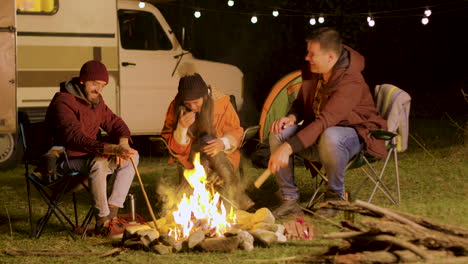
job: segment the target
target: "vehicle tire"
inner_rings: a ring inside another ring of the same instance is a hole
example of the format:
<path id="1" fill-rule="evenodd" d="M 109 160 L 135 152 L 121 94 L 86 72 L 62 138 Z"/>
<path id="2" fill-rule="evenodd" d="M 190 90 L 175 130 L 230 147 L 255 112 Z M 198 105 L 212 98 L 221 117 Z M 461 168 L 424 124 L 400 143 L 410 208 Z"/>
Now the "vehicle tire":
<path id="1" fill-rule="evenodd" d="M 17 144 L 18 141 L 15 134 L 7 133 L 0 133 L 0 169 L 8 169 L 13 168 L 21 161 L 22 153 L 23 155 L 23 150 L 20 144 Z"/>

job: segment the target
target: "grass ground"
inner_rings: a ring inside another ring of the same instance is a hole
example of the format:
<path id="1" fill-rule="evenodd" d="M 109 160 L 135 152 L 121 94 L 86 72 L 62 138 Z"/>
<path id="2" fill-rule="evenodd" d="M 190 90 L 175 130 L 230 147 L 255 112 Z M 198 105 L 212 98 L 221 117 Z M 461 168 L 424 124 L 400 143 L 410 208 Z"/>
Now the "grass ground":
<path id="1" fill-rule="evenodd" d="M 0 263 L 219 263 L 254 263 L 263 260 L 267 263 L 285 263 L 286 258 L 298 256 L 303 257 L 318 255 L 324 252 L 328 246 L 338 242 L 320 239 L 320 234 L 338 230 L 325 222 L 318 220 L 311 220 L 318 233 L 317 239 L 310 241 L 293 241 L 270 248 L 256 248 L 250 252 L 238 250 L 229 254 L 207 253 L 185 253 L 162 256 L 142 251 L 128 251 L 116 257 L 99 258 L 99 254 L 112 249 L 111 241 L 103 238 L 91 237 L 84 240 L 74 241 L 63 230 L 56 219 L 52 218 L 41 238 L 37 240 L 29 238 L 29 230 L 26 191 L 23 175 L 24 169 L 20 166 L 12 170 L 0 171 L 0 249 L 46 249 L 75 251 L 90 250 L 94 254 L 84 253 L 78 256 L 68 257 L 9 256 L 0 254 Z M 446 122 L 430 121 L 412 123 L 412 134 L 428 151 L 423 150 L 414 140 L 410 140 L 410 146 L 407 152 L 399 154 L 399 163 L 402 199 L 400 205 L 391 205 L 380 192 L 374 198 L 373 203 L 386 207 L 427 217 L 439 222 L 468 228 L 468 146 L 461 144 L 462 137 Z M 175 165 L 166 163 L 166 157 L 152 155 L 143 158 L 139 168 L 141 174 L 151 201 L 158 207 L 156 188 L 162 184 L 175 185 L 177 174 Z M 275 194 L 277 187 L 272 176 L 259 191 L 249 191 L 259 207 L 265 206 L 273 209 L 279 200 Z M 301 191 L 302 202 L 305 204 L 313 191 L 315 182 L 302 167 L 296 167 L 296 178 Z M 140 188 L 135 179 L 130 192 L 136 195 L 137 212 L 148 218 L 148 215 Z M 347 173 L 346 180 L 346 189 L 352 192 L 364 177 L 358 168 Z M 33 213 L 36 218 L 45 213 L 46 207 L 42 204 L 38 195 L 34 192 L 33 201 Z M 263 169 L 253 168 L 246 158 L 246 178 L 251 182 L 262 173 Z M 84 215 L 89 208 L 90 201 L 84 192 L 78 197 L 80 215 Z M 370 185 L 366 185 L 356 198 L 365 199 L 370 189 Z M 72 204 L 68 200 L 62 205 L 68 215 L 72 215 Z M 390 182 L 394 178 L 391 172 L 384 178 Z M 333 220 L 338 222 L 344 216 L 340 214 Z"/>

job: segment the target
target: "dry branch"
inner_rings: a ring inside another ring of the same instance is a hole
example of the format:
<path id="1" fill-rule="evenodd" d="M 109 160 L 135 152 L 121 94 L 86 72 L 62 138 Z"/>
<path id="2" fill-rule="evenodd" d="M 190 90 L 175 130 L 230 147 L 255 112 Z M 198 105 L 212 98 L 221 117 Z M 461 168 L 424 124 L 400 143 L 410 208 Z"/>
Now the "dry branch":
<path id="1" fill-rule="evenodd" d="M 16 249 L 1 249 L 0 252 L 11 256 L 32 256 L 30 255 L 39 256 L 52 256 L 50 257 L 57 256 L 75 256 L 90 255 L 94 255 L 98 253 L 92 251 L 92 250 L 71 251 L 57 250 L 48 250 L 32 249 L 28 250 Z"/>
<path id="2" fill-rule="evenodd" d="M 468 238 L 468 230 L 464 228 L 456 226 L 454 226 L 443 224 L 438 223 L 426 218 L 419 216 L 403 212 L 388 209 L 391 211 L 410 220 L 419 224 L 427 228 L 449 234 L 466 238 Z"/>
<path id="3" fill-rule="evenodd" d="M 356 200 L 355 204 L 380 214 L 389 218 L 410 226 L 413 228 L 421 230 L 425 230 L 426 228 L 408 219 L 389 210 L 385 208 L 380 207 L 370 203 L 365 202 L 360 200 Z"/>
<path id="4" fill-rule="evenodd" d="M 401 236 L 408 237 L 416 242 L 429 248 L 439 248 L 441 247 L 447 249 L 462 249 L 463 252 L 458 253 L 465 255 L 468 253 L 468 239 L 443 233 L 436 231 L 427 229 L 425 230 L 415 230 L 410 227 L 406 225 L 394 222 L 378 220 L 379 219 L 366 218 L 368 219 L 362 219 L 361 224 L 366 227 L 370 228 L 372 232 L 376 232 L 389 233 Z"/>

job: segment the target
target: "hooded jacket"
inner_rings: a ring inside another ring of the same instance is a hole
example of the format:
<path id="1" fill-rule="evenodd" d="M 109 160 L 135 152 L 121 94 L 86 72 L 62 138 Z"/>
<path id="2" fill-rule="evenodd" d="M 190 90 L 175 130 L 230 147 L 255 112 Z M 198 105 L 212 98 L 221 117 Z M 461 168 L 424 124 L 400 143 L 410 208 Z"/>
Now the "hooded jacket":
<path id="1" fill-rule="evenodd" d="M 297 98 L 293 103 L 289 114 L 295 115 L 298 122 L 303 120 L 302 129 L 295 135 L 287 140 L 295 153 L 296 153 L 314 144 L 325 129 L 334 126 L 352 127 L 356 130 L 364 147 L 365 152 L 375 157 L 382 158 L 386 155 L 386 149 L 384 141 L 375 139 L 369 135 L 369 131 L 377 129 L 386 129 L 386 121 L 381 117 L 376 109 L 370 90 L 361 73 L 364 68 L 364 57 L 350 47 L 344 45 L 343 51 L 333 69 L 333 73 L 324 88 L 324 97 L 321 110 L 318 116 L 315 115 L 312 109 L 316 87 L 318 82 L 321 78 L 321 74 L 312 73 L 308 67 L 302 70 L 303 83 Z"/>
<path id="2" fill-rule="evenodd" d="M 89 102 L 84 95 L 78 77 L 71 80 L 60 84 L 60 92 L 57 92 L 49 105 L 46 116 L 46 121 L 52 133 L 54 145 L 64 146 L 67 152 L 68 157 L 78 157 L 87 155 L 98 156 L 103 156 L 105 142 L 97 140 L 97 136 L 101 128 L 109 135 L 111 139 L 117 142 L 119 138 L 125 137 L 130 139 L 130 130 L 120 117 L 114 114 L 107 106 L 104 102 L 102 96 L 99 96 L 99 103 L 94 105 Z"/>

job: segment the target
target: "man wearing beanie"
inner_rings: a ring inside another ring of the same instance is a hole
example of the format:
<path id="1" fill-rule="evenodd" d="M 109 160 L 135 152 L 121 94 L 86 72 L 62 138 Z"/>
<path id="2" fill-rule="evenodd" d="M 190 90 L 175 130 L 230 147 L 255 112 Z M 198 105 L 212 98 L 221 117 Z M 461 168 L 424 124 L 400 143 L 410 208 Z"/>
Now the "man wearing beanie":
<path id="1" fill-rule="evenodd" d="M 54 145 L 64 146 L 70 162 L 58 162 L 57 172 L 60 176 L 70 171 L 75 171 L 89 176 L 89 186 L 93 196 L 96 215 L 96 232 L 100 234 L 108 234 L 114 236 L 119 236 L 124 232 L 115 226 L 122 226 L 122 220 L 117 218 L 118 209 L 122 208 L 134 176 L 135 172 L 130 160 L 131 156 L 138 165 L 138 153 L 129 146 L 130 134 L 129 129 L 122 119 L 111 111 L 104 102 L 101 94 L 110 79 L 105 65 L 98 61 L 94 60 L 85 63 L 80 70 L 80 76 L 60 84 L 60 92 L 56 93 L 47 110 L 46 121 L 52 133 Z M 107 175 L 115 173 L 115 179 L 111 195 L 107 198 Z M 109 136 L 110 142 L 102 141 L 96 138 L 102 128 Z"/>
<path id="2" fill-rule="evenodd" d="M 235 172 L 240 164 L 240 153 L 238 149 L 243 133 L 239 118 L 227 95 L 216 89 L 208 87 L 201 76 L 197 73 L 191 64 L 182 64 L 179 70 L 180 79 L 178 89 L 178 93 L 169 106 L 162 135 L 166 140 L 170 149 L 177 154 L 177 159 L 188 169 L 193 168 L 193 157 L 198 151 L 201 156 L 201 161 L 206 169 L 214 171 L 224 182 L 224 195 L 241 209 L 247 209 L 254 204 L 245 193 L 239 178 Z"/>

